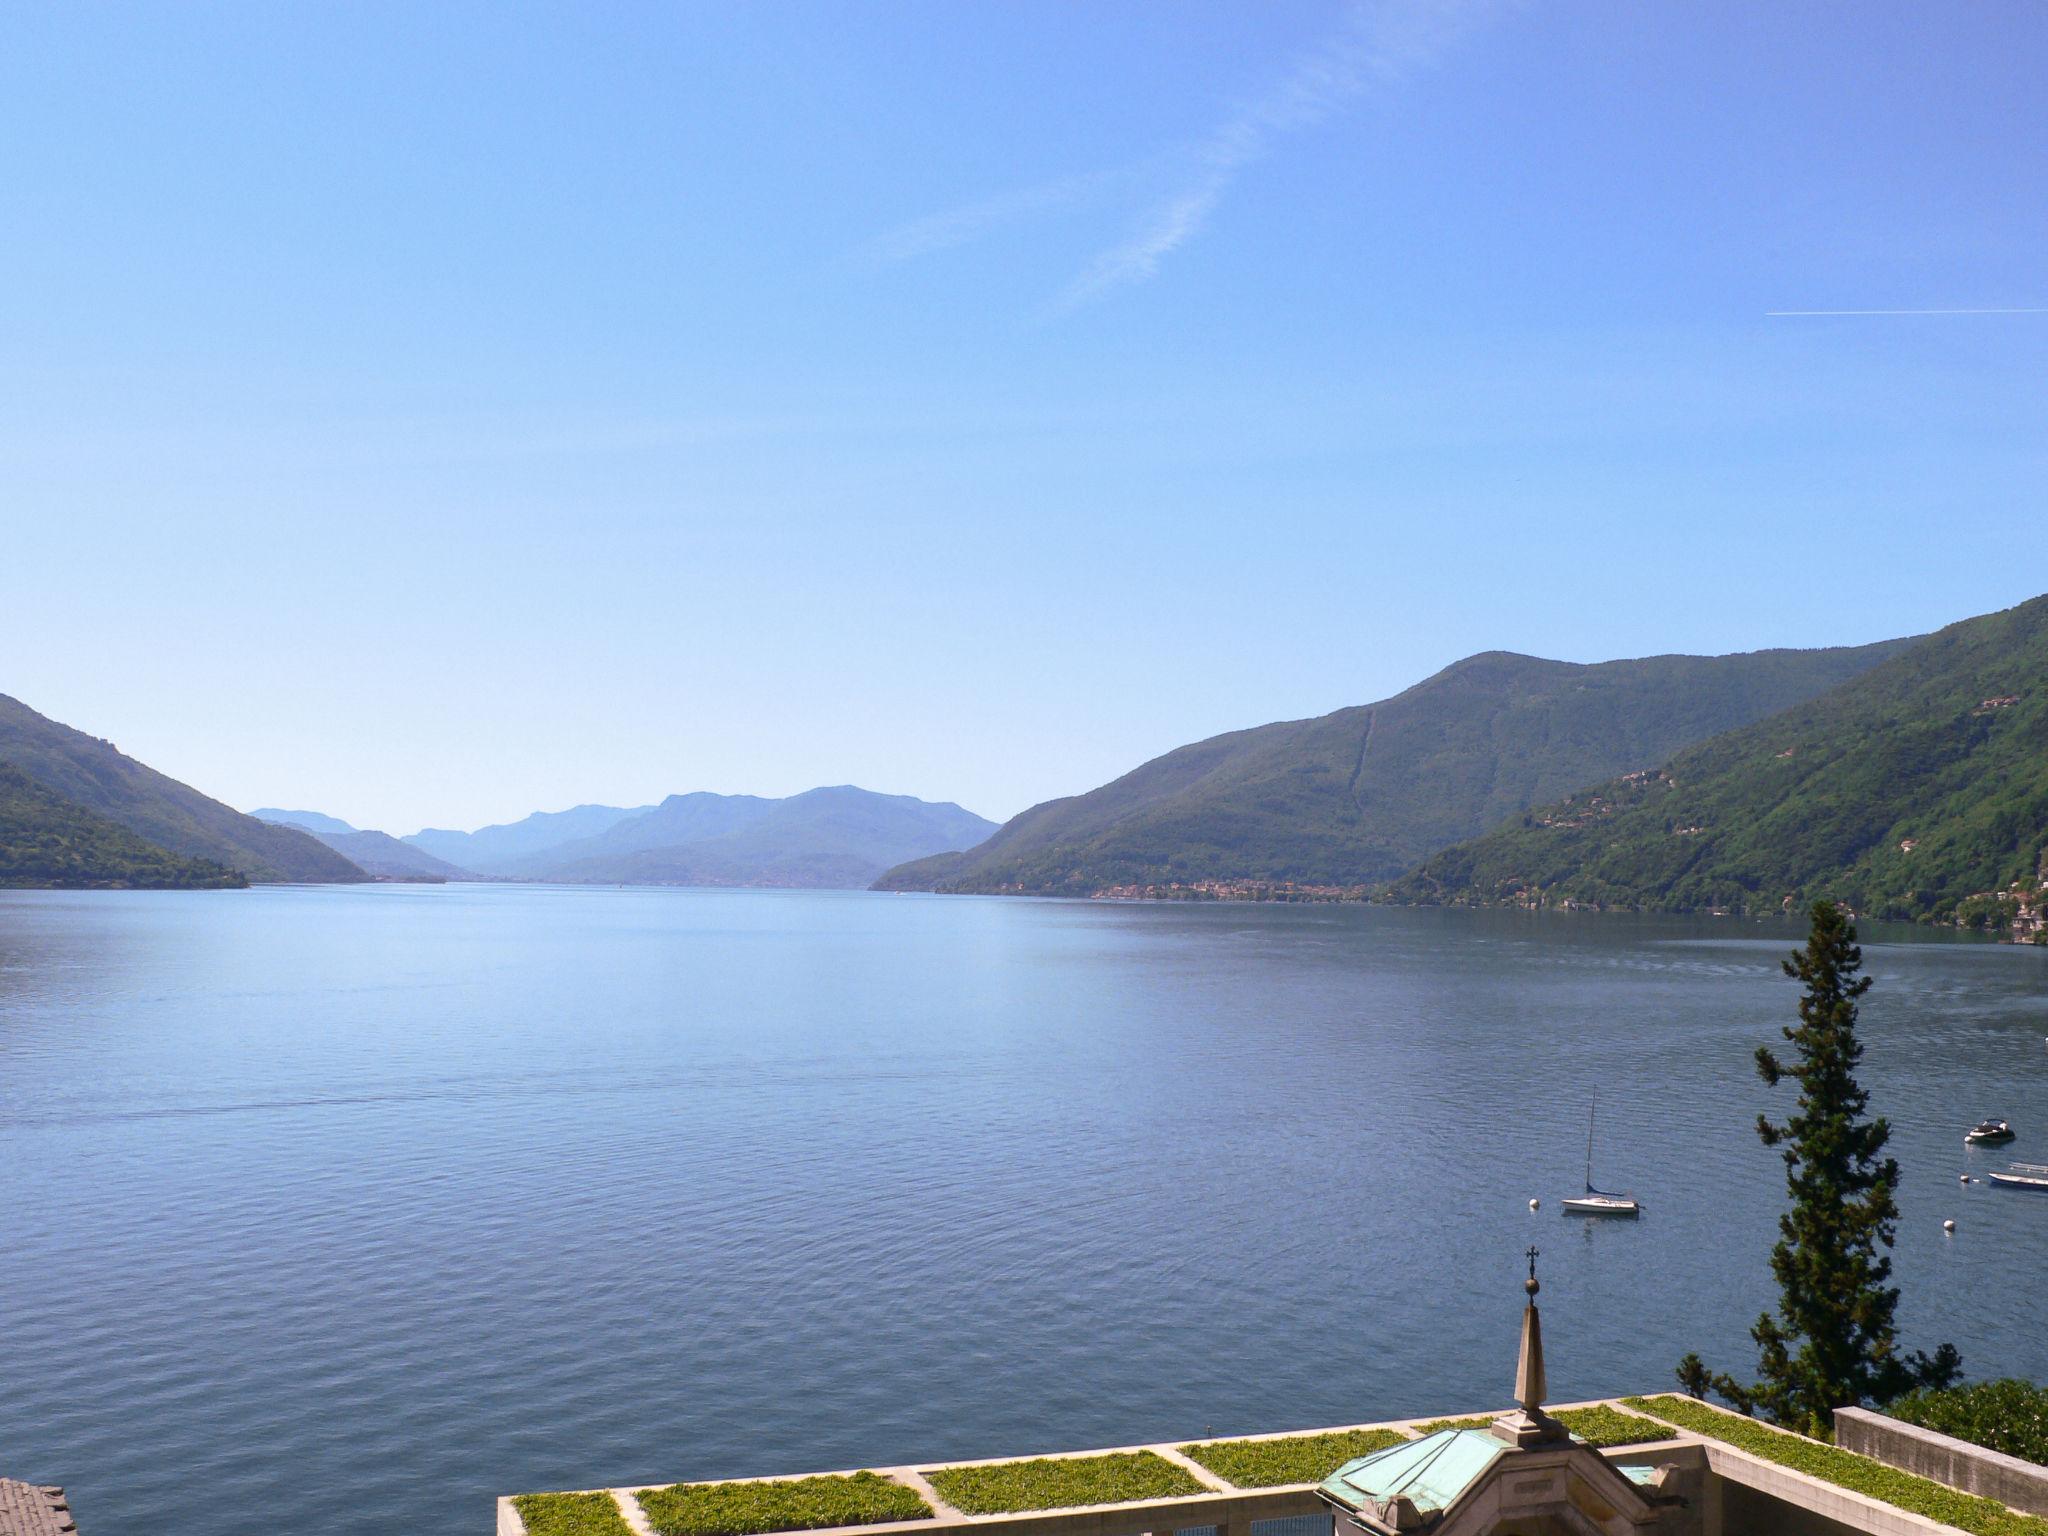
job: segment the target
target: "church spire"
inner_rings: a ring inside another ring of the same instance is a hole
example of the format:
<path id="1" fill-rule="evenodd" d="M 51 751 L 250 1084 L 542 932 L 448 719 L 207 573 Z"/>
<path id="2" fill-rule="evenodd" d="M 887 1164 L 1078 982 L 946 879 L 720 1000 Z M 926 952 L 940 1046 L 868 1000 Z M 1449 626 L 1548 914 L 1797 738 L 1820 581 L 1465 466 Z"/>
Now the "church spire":
<path id="1" fill-rule="evenodd" d="M 1532 1245 L 1527 1251 L 1529 1271 L 1525 1286 L 1528 1299 L 1523 1318 L 1515 1386 L 1515 1400 L 1523 1412 L 1532 1415 L 1540 1413 L 1543 1400 L 1547 1393 L 1539 1315 L 1535 1299 L 1541 1288 L 1534 1271 L 1539 1251 Z"/>
<path id="2" fill-rule="evenodd" d="M 1497 1437 L 1522 1447 L 1567 1439 L 1568 1434 L 1563 1425 L 1544 1412 L 1542 1405 L 1547 1389 L 1539 1311 L 1535 1300 L 1540 1288 L 1535 1272 L 1535 1262 L 1540 1252 L 1532 1245 L 1527 1251 L 1529 1270 L 1524 1289 L 1528 1298 L 1523 1315 L 1515 1383 L 1516 1410 L 1495 1421 L 1491 1432 Z"/>

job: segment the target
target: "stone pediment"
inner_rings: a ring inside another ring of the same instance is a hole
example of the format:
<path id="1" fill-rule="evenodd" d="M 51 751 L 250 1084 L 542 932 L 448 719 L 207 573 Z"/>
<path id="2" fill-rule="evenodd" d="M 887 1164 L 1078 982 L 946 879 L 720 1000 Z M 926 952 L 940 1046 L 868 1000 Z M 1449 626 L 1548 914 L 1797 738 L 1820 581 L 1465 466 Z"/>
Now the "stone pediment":
<path id="1" fill-rule="evenodd" d="M 1527 1447 L 1514 1445 L 1483 1429 L 1449 1429 L 1348 1463 L 1321 1486 L 1322 1496 L 1338 1510 L 1340 1536 L 1347 1526 L 1374 1536 L 1397 1536 L 1426 1531 L 1432 1536 L 1632 1536 L 1657 1521 L 1655 1500 L 1587 1445 L 1568 1439 Z"/>

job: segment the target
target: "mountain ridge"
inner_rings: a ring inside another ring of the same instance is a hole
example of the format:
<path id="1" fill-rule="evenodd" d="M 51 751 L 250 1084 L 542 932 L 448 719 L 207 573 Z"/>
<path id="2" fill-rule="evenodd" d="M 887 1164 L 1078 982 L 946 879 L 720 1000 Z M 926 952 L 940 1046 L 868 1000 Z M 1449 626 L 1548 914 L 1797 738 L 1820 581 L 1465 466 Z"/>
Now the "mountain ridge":
<path id="1" fill-rule="evenodd" d="M 1709 657 L 1671 655 L 1584 664 L 1489 650 L 1461 659 L 1386 700 L 1230 732 L 1164 753 L 1094 791 L 1032 806 L 976 848 L 898 866 L 876 882 L 877 889 L 1063 895 L 1196 893 L 1206 887 L 1301 888 L 1357 894 L 1401 874 L 1426 857 L 1538 802 L 1663 758 L 1678 748 L 1821 692 L 1912 645 L 1911 639 L 1815 650 L 1770 650 Z"/>
<path id="2" fill-rule="evenodd" d="M 629 808 L 586 803 L 557 812 L 535 812 L 515 822 L 493 824 L 468 832 L 430 827 L 398 839 L 432 856 L 483 876 L 500 876 L 504 870 L 569 841 L 594 836 L 621 821 L 651 810 L 652 805 Z"/>
<path id="3" fill-rule="evenodd" d="M 621 819 L 597 833 L 557 845 L 529 859 L 511 863 L 510 873 L 527 878 L 548 878 L 551 871 L 575 864 L 596 868 L 607 860 L 618 860 L 659 849 L 677 847 L 736 832 L 767 814 L 777 800 L 747 794 L 725 795 L 705 790 L 671 794 L 656 804 Z"/>
<path id="4" fill-rule="evenodd" d="M 1658 765 L 1592 786 L 1434 855 L 1387 887 L 1385 900 L 1421 904 L 1576 906 L 1776 913 L 1820 896 L 1843 901 L 1868 915 L 1941 921 L 1975 918 L 2009 924 L 2022 905 L 2012 886 L 2034 887 L 2048 871 L 2048 686 L 2048 595 L 2008 609 L 1951 624 L 1881 664 L 1799 705 L 1695 744 Z"/>
<path id="5" fill-rule="evenodd" d="M 375 879 L 403 881 L 473 881 L 479 877 L 381 831 L 355 828 L 346 822 L 323 813 L 266 808 L 249 813 L 260 819 L 298 828 L 351 861 Z"/>
<path id="6" fill-rule="evenodd" d="M 528 878 L 571 883 L 640 883 L 863 888 L 909 853 L 981 840 L 995 825 L 955 804 L 838 785 L 824 786 L 779 799 L 697 793 L 671 796 L 641 817 L 620 823 L 594 838 L 563 846 L 527 870 Z"/>
<path id="7" fill-rule="evenodd" d="M 478 878 L 474 873 L 447 862 L 382 831 L 364 829 L 340 834 L 314 834 L 321 841 L 379 879 L 469 882 Z"/>
<path id="8" fill-rule="evenodd" d="M 0 887 L 72 889 L 202 889 L 246 887 L 247 877 L 218 863 L 181 856 L 149 842 L 113 820 L 55 794 L 15 766 L 0 761 Z"/>
<path id="9" fill-rule="evenodd" d="M 354 883 L 369 877 L 352 862 L 298 828 L 267 823 L 246 815 L 120 752 L 112 743 L 45 717 L 15 698 L 0 693 L 0 762 L 8 763 L 63 800 L 97 814 L 171 853 L 221 864 L 257 882 Z"/>
<path id="10" fill-rule="evenodd" d="M 250 810 L 247 814 L 259 820 L 296 827 L 315 836 L 352 834 L 360 830 L 347 822 L 320 812 L 263 807 Z"/>

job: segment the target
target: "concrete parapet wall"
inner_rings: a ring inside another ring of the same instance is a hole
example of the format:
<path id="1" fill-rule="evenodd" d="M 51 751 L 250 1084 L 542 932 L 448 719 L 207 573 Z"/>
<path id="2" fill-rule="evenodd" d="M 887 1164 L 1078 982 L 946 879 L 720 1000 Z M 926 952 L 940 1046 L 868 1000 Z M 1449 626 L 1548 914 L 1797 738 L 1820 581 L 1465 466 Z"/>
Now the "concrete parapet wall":
<path id="1" fill-rule="evenodd" d="M 1924 1477 L 2038 1515 L 2048 1515 L 2048 1468 L 1864 1409 L 1842 1408 L 1834 1413 L 1837 1445 Z"/>
<path id="2" fill-rule="evenodd" d="M 1704 1441 L 1704 1448 L 1712 1471 L 1723 1480 L 1724 1518 L 1728 1536 L 1823 1536 L 1836 1527 L 1867 1536 L 1942 1536 L 1953 1528 L 1881 1500 L 1764 1459 L 1718 1441 Z M 1762 1495 L 1762 1504 L 1749 1495 Z"/>
<path id="3" fill-rule="evenodd" d="M 1720 1536 L 1862 1536 L 1858 1528 L 1735 1482 L 1722 1483 L 1722 1512 Z"/>

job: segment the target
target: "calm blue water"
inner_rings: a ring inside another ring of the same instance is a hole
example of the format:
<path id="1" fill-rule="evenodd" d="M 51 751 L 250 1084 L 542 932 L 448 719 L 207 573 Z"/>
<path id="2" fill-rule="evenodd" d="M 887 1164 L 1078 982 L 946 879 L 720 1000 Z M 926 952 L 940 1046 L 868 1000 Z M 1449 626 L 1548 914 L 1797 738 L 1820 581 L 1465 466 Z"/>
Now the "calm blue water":
<path id="1" fill-rule="evenodd" d="M 831 894 L 379 887 L 184 894 L 0 894 L 0 1473 L 68 1484 L 86 1533 L 486 1531 L 495 1493 L 997 1454 L 1500 1406 L 1510 1385 L 1524 1246 L 1540 1243 L 1554 1397 L 1662 1388 L 1685 1348 L 1740 1371 L 1754 1359 L 1744 1330 L 1764 1304 L 1782 1171 L 1749 1127 L 1772 1101 L 1749 1062 L 1795 1002 L 1776 966 L 1788 934 L 1723 923 L 1278 907 L 1126 906 Z M 2048 1156 L 2048 950 L 1915 940 L 1871 946 L 1866 1075 L 1906 1168 L 1898 1262 L 1909 1343 L 1955 1339 L 1973 1372 L 2048 1375 L 2048 1200 L 1958 1184 L 1960 1166 Z M 1589 1095 L 1599 1087 L 1601 1174 L 1646 1200 L 1637 1225 L 1564 1220 L 1554 1202 L 1578 1183 Z M 1961 1129 L 1987 1111 L 2012 1116 L 2023 1138 L 2004 1153 L 1964 1154 Z"/>

